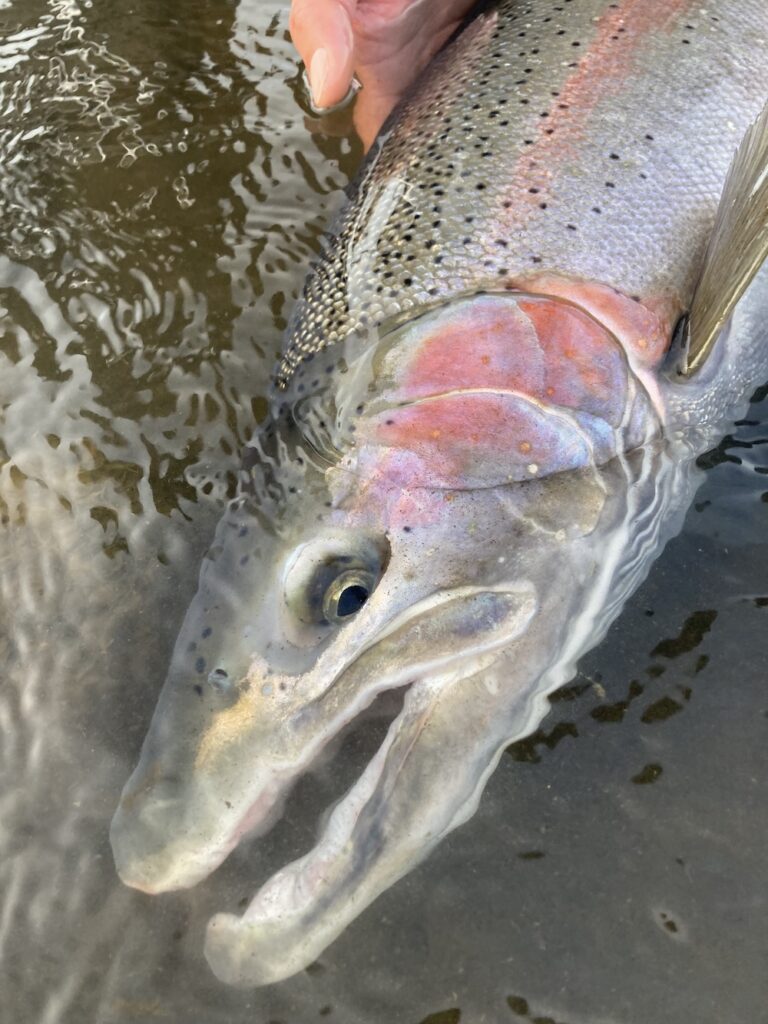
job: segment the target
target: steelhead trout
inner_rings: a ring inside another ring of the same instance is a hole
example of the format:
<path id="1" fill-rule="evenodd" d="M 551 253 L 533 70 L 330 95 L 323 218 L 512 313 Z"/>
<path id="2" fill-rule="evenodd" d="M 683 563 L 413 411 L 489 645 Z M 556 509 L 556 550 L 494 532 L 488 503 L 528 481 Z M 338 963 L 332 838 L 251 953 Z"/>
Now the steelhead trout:
<path id="1" fill-rule="evenodd" d="M 383 130 L 308 281 L 288 332 L 268 423 L 247 452 L 240 491 L 217 529 L 138 766 L 125 788 L 111 831 L 118 872 L 126 883 L 151 893 L 196 885 L 245 837 L 273 822 L 291 785 L 340 731 L 385 691 L 400 689 L 404 702 L 380 749 L 329 817 L 316 847 L 266 882 L 242 917 L 220 913 L 209 924 L 205 954 L 219 978 L 241 986 L 269 983 L 304 968 L 374 899 L 473 813 L 504 746 L 534 729 L 548 710 L 547 694 L 570 678 L 578 657 L 598 641 L 680 522 L 696 485 L 695 456 L 712 444 L 751 386 L 768 376 L 768 272 L 757 269 L 765 252 L 768 202 L 768 6 L 761 0 L 626 0 L 563 0 L 562 4 L 506 0 L 481 11 L 439 55 Z"/>

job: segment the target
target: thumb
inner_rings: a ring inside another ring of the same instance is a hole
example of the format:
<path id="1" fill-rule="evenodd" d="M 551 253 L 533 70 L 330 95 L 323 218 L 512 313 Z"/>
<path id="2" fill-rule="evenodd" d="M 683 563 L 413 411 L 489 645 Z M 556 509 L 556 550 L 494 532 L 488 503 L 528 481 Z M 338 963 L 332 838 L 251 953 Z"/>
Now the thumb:
<path id="1" fill-rule="evenodd" d="M 354 56 L 353 34 L 350 15 L 353 4 L 350 0 L 292 0 L 289 28 L 294 44 L 306 66 L 314 105 L 319 108 L 333 106 L 346 96 L 352 80 Z"/>

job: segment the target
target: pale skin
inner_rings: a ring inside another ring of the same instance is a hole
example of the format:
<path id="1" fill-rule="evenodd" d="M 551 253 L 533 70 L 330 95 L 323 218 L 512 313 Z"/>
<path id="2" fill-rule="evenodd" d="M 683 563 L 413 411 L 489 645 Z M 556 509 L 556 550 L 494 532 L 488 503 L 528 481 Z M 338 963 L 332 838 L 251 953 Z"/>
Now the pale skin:
<path id="1" fill-rule="evenodd" d="M 319 108 L 333 107 L 347 95 L 354 73 L 363 87 L 356 101 L 354 119 L 356 129 L 367 149 L 371 145 L 381 125 L 404 92 L 435 53 L 457 28 L 476 0 L 292 0 L 289 26 L 292 38 L 307 69 L 314 105 Z"/>

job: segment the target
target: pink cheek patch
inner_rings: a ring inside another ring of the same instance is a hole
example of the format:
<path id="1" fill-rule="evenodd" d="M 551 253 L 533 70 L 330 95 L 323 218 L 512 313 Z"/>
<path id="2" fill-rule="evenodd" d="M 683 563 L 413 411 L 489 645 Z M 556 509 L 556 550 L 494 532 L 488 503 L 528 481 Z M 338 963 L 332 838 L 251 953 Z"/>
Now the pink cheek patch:
<path id="1" fill-rule="evenodd" d="M 644 441 L 654 415 L 646 391 L 635 383 L 625 352 L 615 336 L 585 311 L 562 299 L 526 294 L 478 295 L 431 313 L 397 334 L 378 365 L 377 395 L 356 425 L 358 469 L 380 489 L 418 487 L 471 489 L 528 480 L 604 462 Z"/>
<path id="2" fill-rule="evenodd" d="M 593 457 L 592 444 L 579 422 L 556 416 L 518 395 L 502 392 L 471 391 L 439 396 L 383 413 L 371 419 L 365 434 L 378 446 L 410 453 L 417 458 L 408 460 L 409 485 L 449 488 L 489 487 L 589 465 Z"/>
<path id="3" fill-rule="evenodd" d="M 503 298 L 480 297 L 441 313 L 417 334 L 409 338 L 409 353 L 405 360 L 396 349 L 393 378 L 400 385 L 392 398 L 412 400 L 460 388 L 514 388 L 531 395 L 539 394 L 544 386 L 544 359 L 535 331 L 515 303 Z"/>
<path id="4" fill-rule="evenodd" d="M 598 416 L 615 426 L 620 423 L 627 399 L 627 373 L 626 358 L 622 349 L 606 332 L 604 328 L 586 315 L 561 303 L 533 300 L 519 303 L 519 308 L 529 319 L 543 353 L 545 365 L 545 381 L 543 393 L 538 396 L 553 404 Z"/>
<path id="5" fill-rule="evenodd" d="M 644 297 L 643 301 L 631 298 L 601 283 L 544 273 L 531 275 L 511 283 L 523 290 L 563 299 L 587 311 L 619 340 L 639 368 L 651 370 L 658 367 L 668 349 L 675 322 L 681 310 L 680 304 L 669 297 Z"/>
<path id="6" fill-rule="evenodd" d="M 399 361 L 397 350 L 390 354 L 390 363 L 398 363 L 390 372 L 397 387 L 387 398 L 396 401 L 410 401 L 456 389 L 483 388 L 510 390 L 548 404 L 589 413 L 618 426 L 626 403 L 627 360 L 618 342 L 586 313 L 566 303 L 545 298 L 482 296 L 437 316 L 428 329 L 409 339 L 410 357 Z"/>

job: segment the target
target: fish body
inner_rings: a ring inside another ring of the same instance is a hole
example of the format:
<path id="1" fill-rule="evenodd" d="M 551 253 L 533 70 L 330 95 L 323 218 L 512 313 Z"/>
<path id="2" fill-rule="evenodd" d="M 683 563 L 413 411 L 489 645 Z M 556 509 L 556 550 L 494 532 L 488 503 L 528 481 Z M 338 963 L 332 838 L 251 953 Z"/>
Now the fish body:
<path id="1" fill-rule="evenodd" d="M 684 0 L 670 2 L 578 0 L 558 11 L 544 3 L 505 3 L 472 23 L 458 44 L 445 50 L 382 136 L 356 184 L 354 198 L 341 216 L 332 244 L 309 282 L 291 328 L 282 365 L 284 377 L 311 384 L 296 368 L 307 355 L 447 297 L 525 284 L 529 290 L 544 290 L 551 273 L 608 286 L 656 314 L 665 342 L 679 313 L 688 307 L 734 150 L 764 103 L 768 84 L 765 7 L 758 2 L 699 4 Z"/>
<path id="2" fill-rule="evenodd" d="M 768 347 L 762 323 L 768 299 L 768 273 L 760 271 L 706 361 L 689 381 L 676 374 L 670 348 L 676 323 L 690 306 L 735 147 L 768 100 L 768 8 L 748 0 L 699 6 L 680 0 L 575 1 L 558 6 L 504 1 L 480 13 L 440 55 L 383 130 L 296 308 L 277 375 L 272 415 L 246 457 L 240 492 L 216 532 L 137 768 L 127 785 L 111 833 L 118 869 L 127 883 L 152 892 L 194 885 L 209 874 L 242 838 L 270 825 L 292 783 L 339 732 L 385 690 L 403 689 L 403 706 L 374 759 L 330 816 L 316 848 L 266 882 L 242 918 L 219 914 L 209 925 L 206 956 L 221 979 L 243 985 L 274 981 L 306 966 L 367 905 L 472 813 L 504 745 L 534 728 L 548 709 L 547 694 L 570 677 L 577 658 L 600 638 L 678 524 L 696 485 L 694 457 L 710 443 L 750 386 L 768 374 Z"/>

